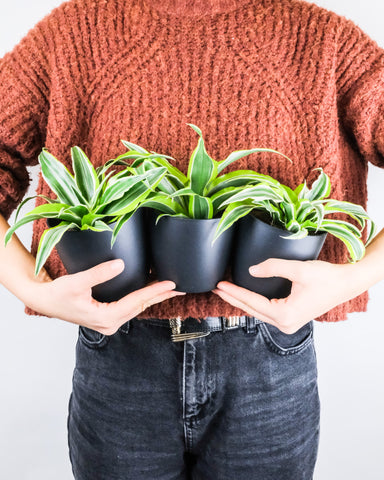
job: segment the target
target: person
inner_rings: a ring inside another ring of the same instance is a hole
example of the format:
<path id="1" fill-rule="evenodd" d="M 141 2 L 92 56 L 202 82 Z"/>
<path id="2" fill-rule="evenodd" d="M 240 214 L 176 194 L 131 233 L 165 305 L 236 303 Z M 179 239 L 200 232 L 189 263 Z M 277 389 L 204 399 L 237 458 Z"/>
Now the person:
<path id="1" fill-rule="evenodd" d="M 384 51 L 354 23 L 316 5 L 298 0 L 71 0 L 63 3 L 44 18 L 0 61 L 0 240 L 4 238 L 10 214 L 24 197 L 29 181 L 27 167 L 35 164 L 42 146 L 70 165 L 69 148 L 75 144 L 83 148 L 96 166 L 121 153 L 121 138 L 175 157 L 179 168 L 185 167 L 195 139 L 186 124 L 192 122 L 203 130 L 209 152 L 217 159 L 236 149 L 264 146 L 281 151 L 295 161 L 294 169 L 266 154 L 244 157 L 234 168 L 251 168 L 266 173 L 294 187 L 320 166 L 331 177 L 334 197 L 366 205 L 366 161 L 384 167 L 384 124 L 381 120 L 384 85 Z M 99 303 L 91 297 L 91 287 L 116 276 L 125 267 L 118 259 L 69 276 L 54 251 L 39 276 L 34 276 L 34 257 L 44 224 L 36 221 L 30 253 L 15 236 L 6 248 L 0 241 L 1 283 L 26 304 L 26 312 L 61 319 L 80 326 L 68 416 L 68 444 L 73 473 L 76 480 L 169 479 L 217 479 L 309 480 L 313 475 L 319 440 L 319 409 L 316 357 L 313 341 L 313 321 L 341 321 L 349 312 L 366 310 L 367 290 L 384 277 L 384 229 L 378 233 L 361 261 L 349 265 L 344 247 L 329 238 L 319 260 L 304 262 L 271 259 L 250 269 L 255 277 L 284 276 L 292 281 L 292 292 L 286 299 L 270 300 L 223 280 L 212 293 L 191 295 L 176 291 L 173 281 L 155 282 L 113 303 Z M 182 318 L 184 328 L 211 331 L 208 336 L 172 343 L 168 319 Z M 38 193 L 51 195 L 40 175 Z"/>

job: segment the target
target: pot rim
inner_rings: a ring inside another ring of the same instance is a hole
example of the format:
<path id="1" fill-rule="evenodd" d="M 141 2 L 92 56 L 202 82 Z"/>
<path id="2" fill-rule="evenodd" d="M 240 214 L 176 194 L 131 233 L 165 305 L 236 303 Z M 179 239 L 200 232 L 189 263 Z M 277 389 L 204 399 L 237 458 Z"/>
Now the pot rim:
<path id="1" fill-rule="evenodd" d="M 187 221 L 204 222 L 202 221 L 209 222 L 219 222 L 221 219 L 221 217 L 216 217 L 209 219 L 204 219 L 190 218 L 180 217 L 169 215 L 166 216 L 162 218 L 165 219 L 172 219 L 175 221 Z M 152 211 L 156 212 L 160 212 L 157 214 L 161 215 L 163 213 L 162 212 L 154 210 Z M 160 221 L 162 220 L 161 218 Z"/>
<path id="2" fill-rule="evenodd" d="M 254 221 L 258 221 L 268 226 L 272 229 L 282 232 L 291 233 L 290 231 L 285 228 L 277 225 L 273 225 L 267 221 L 260 218 L 255 215 L 251 213 L 244 217 L 245 219 L 248 215 Z M 320 231 L 316 232 L 308 232 L 308 236 L 311 237 L 316 237 L 327 236 L 328 232 L 323 231 Z M 308 237 L 304 237 L 301 239 L 296 239 L 298 240 L 302 240 Z"/>

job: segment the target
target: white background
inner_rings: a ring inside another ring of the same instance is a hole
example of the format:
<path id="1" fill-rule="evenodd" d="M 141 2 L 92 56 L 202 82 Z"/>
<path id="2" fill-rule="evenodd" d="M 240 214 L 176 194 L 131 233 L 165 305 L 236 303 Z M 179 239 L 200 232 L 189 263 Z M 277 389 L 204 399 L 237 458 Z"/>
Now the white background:
<path id="1" fill-rule="evenodd" d="M 59 320 L 25 316 L 23 305 L 0 285 L 1 324 L 0 355 L 0 478 L 10 480 L 70 480 L 72 476 L 68 456 L 66 430 L 67 407 L 74 364 L 74 347 L 77 336 L 77 326 Z M 315 321 L 315 335 L 319 368 L 319 381 L 322 415 L 320 448 L 315 480 L 384 480 L 383 454 L 384 404 L 383 352 L 384 324 L 383 318 L 384 298 L 383 281 L 370 290 L 371 299 L 368 313 L 350 315 L 348 321 L 335 324 L 323 324 Z M 39 20 L 62 2 L 58 0 L 14 0 L 10 3 L 0 0 L 0 57 L 14 46 Z M 379 0 L 317 0 L 316 3 L 352 19 L 384 48 L 384 4 Z M 383 201 L 384 171 L 371 167 L 369 175 L 369 212 L 382 228 L 384 221 L 381 205 Z M 26 226 L 19 235 L 26 246 L 30 246 L 31 230 Z M 37 187 L 34 181 L 29 194 Z M 36 178 L 36 170 L 31 174 Z"/>

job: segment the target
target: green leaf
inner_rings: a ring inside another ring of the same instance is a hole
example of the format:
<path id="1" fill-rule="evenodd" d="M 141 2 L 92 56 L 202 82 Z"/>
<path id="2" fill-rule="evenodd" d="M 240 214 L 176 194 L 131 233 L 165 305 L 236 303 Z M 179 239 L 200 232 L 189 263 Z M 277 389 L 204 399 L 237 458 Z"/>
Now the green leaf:
<path id="1" fill-rule="evenodd" d="M 244 157 L 253 153 L 265 152 L 269 152 L 277 154 L 287 159 L 292 163 L 291 159 L 282 153 L 272 149 L 266 148 L 256 148 L 249 150 L 241 150 L 232 152 L 227 158 L 223 160 L 218 162 L 218 166 L 217 171 L 219 173 L 229 165 L 234 162 Z"/>
<path id="2" fill-rule="evenodd" d="M 122 196 L 115 201 L 102 205 L 97 209 L 97 213 L 102 213 L 105 215 L 124 215 L 137 208 L 138 204 L 146 198 L 162 179 L 166 172 L 166 168 L 157 168 L 148 172 L 143 176 L 135 177 L 141 179 L 132 186 Z"/>
<path id="3" fill-rule="evenodd" d="M 121 140 L 121 141 L 124 145 L 124 146 L 130 150 L 136 151 L 144 154 L 148 154 L 149 152 L 145 149 L 142 147 L 131 142 L 125 140 Z"/>
<path id="4" fill-rule="evenodd" d="M 140 206 L 145 207 L 143 206 L 153 208 L 161 212 L 171 214 L 183 213 L 186 214 L 186 213 L 180 204 L 176 201 L 172 199 L 167 195 L 161 192 L 157 192 L 155 195 L 150 194 L 145 200 L 143 200 Z"/>
<path id="5" fill-rule="evenodd" d="M 306 194 L 305 198 L 311 200 L 319 200 L 328 197 L 330 193 L 331 189 L 331 183 L 329 178 L 321 168 L 317 168 L 320 172 L 319 176 L 312 186 L 310 190 Z"/>
<path id="6" fill-rule="evenodd" d="M 107 186 L 107 187 L 99 201 L 100 205 L 106 205 L 124 197 L 136 184 L 142 182 L 144 176 L 140 175 L 119 179 L 114 182 L 112 178 Z"/>
<path id="7" fill-rule="evenodd" d="M 308 237 L 308 230 L 305 228 L 300 228 L 295 230 L 295 232 L 285 236 L 281 235 L 280 237 L 288 240 L 298 240 L 306 237 L 307 235 Z"/>
<path id="8" fill-rule="evenodd" d="M 205 195 L 210 196 L 223 189 L 230 187 L 236 187 L 245 186 L 251 184 L 256 184 L 261 182 L 272 185 L 279 186 L 280 185 L 278 181 L 269 176 L 258 173 L 252 170 L 237 170 L 220 176 L 210 182 L 207 186 Z"/>
<path id="9" fill-rule="evenodd" d="M 160 215 L 156 218 L 156 220 L 155 224 L 157 225 L 161 218 L 169 216 L 172 217 L 186 218 L 189 219 L 188 215 L 182 214 L 184 213 L 174 214 L 176 215 L 170 214 L 165 213 Z"/>
<path id="10" fill-rule="evenodd" d="M 191 124 L 187 124 L 190 126 L 200 135 L 197 146 L 193 152 L 189 161 L 188 172 L 187 176 L 190 183 L 191 189 L 200 195 L 203 195 L 206 187 L 209 182 L 217 176 L 217 163 L 210 157 L 206 151 L 203 138 L 199 128 Z"/>
<path id="11" fill-rule="evenodd" d="M 284 197 L 287 203 L 292 202 L 294 205 L 298 200 L 298 198 L 295 192 L 289 187 L 287 185 L 279 184 L 279 187 L 278 187 L 281 193 Z"/>
<path id="12" fill-rule="evenodd" d="M 70 205 L 75 205 L 81 203 L 85 204 L 86 201 L 78 189 L 74 179 L 66 167 L 44 148 L 38 157 L 41 167 L 42 175 L 44 179 L 53 192 L 55 193 L 61 202 Z"/>
<path id="13" fill-rule="evenodd" d="M 82 226 L 82 230 L 89 230 L 97 232 L 112 231 L 112 228 L 102 220 L 96 220 L 93 225 L 85 225 L 86 228 L 83 228 Z"/>
<path id="14" fill-rule="evenodd" d="M 36 258 L 35 271 L 35 275 L 39 275 L 38 274 L 48 258 L 56 244 L 60 241 L 65 232 L 72 228 L 77 228 L 76 224 L 62 222 L 57 226 L 51 228 L 44 231 L 40 239 L 37 252 Z"/>
<path id="15" fill-rule="evenodd" d="M 15 214 L 15 222 L 16 222 L 20 213 L 20 211 L 25 204 L 31 200 L 39 197 L 44 199 L 49 203 L 59 203 L 59 200 L 54 200 L 44 195 L 40 194 L 32 196 L 31 196 L 25 199 L 19 204 Z"/>
<path id="16" fill-rule="evenodd" d="M 253 210 L 254 206 L 252 205 L 245 205 L 242 203 L 233 203 L 227 207 L 223 214 L 215 232 L 214 238 L 212 243 L 226 230 L 230 227 L 238 220 L 246 215 Z"/>
<path id="17" fill-rule="evenodd" d="M 234 202 L 238 202 L 252 200 L 255 206 L 261 201 L 270 200 L 277 202 L 280 202 L 284 200 L 282 195 L 274 188 L 268 185 L 258 184 L 258 185 L 250 187 L 243 188 L 242 190 L 232 197 L 223 202 L 221 206 Z"/>
<path id="18" fill-rule="evenodd" d="M 118 234 L 123 226 L 132 216 L 135 212 L 133 209 L 132 211 L 127 213 L 119 218 L 119 219 L 116 223 L 115 227 L 112 234 L 111 241 L 111 248 L 112 248 L 116 240 Z"/>
<path id="19" fill-rule="evenodd" d="M 230 199 L 240 192 L 243 191 L 243 187 L 228 187 L 214 193 L 210 198 L 212 202 L 214 211 L 214 216 L 221 210 L 225 209 L 230 201 Z"/>
<path id="20" fill-rule="evenodd" d="M 329 233 L 342 241 L 346 246 L 348 250 L 352 262 L 359 260 L 364 256 L 365 252 L 365 248 L 363 243 L 358 236 L 351 231 L 349 227 L 343 224 L 343 222 L 332 220 L 325 220 L 321 226 L 321 230 Z"/>
<path id="21" fill-rule="evenodd" d="M 155 164 L 159 166 L 167 168 L 167 177 L 170 178 L 177 188 L 181 188 L 187 184 L 188 183 L 188 179 L 178 168 L 174 166 L 164 158 L 155 158 L 151 161 Z"/>
<path id="22" fill-rule="evenodd" d="M 99 180 L 95 169 L 83 150 L 79 146 L 75 146 L 71 148 L 72 164 L 75 176 L 75 181 L 80 191 L 85 199 L 89 202 L 92 198 L 95 192 L 99 185 Z"/>
<path id="23" fill-rule="evenodd" d="M 211 219 L 213 215 L 213 207 L 211 199 L 209 198 L 198 195 L 194 195 L 189 198 L 188 209 L 188 213 L 190 218 L 201 219 Z"/>
<path id="24" fill-rule="evenodd" d="M 279 204 L 279 205 L 284 215 L 284 224 L 288 224 L 293 221 L 297 222 L 295 218 L 296 211 L 295 210 L 295 206 L 294 204 L 289 202 L 284 201 Z"/>

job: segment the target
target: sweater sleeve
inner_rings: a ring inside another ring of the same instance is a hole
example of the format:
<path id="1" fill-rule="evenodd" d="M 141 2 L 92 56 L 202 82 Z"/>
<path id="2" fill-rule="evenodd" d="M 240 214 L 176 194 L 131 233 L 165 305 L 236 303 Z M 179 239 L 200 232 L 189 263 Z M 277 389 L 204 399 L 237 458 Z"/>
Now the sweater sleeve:
<path id="1" fill-rule="evenodd" d="M 0 212 L 7 219 L 25 194 L 29 184 L 29 177 L 27 166 L 35 165 L 38 160 L 38 155 L 44 145 L 49 109 L 50 73 L 50 37 L 54 34 L 49 31 L 49 14 L 29 31 L 15 47 L 0 59 Z"/>
<path id="2" fill-rule="evenodd" d="M 377 43 L 366 34 L 352 21 L 343 19 L 343 25 L 339 28 L 338 45 L 338 53 L 336 69 L 336 83 L 338 99 L 339 117 L 351 144 L 355 146 L 364 159 L 380 167 L 384 167 L 384 49 L 380 48 Z"/>

